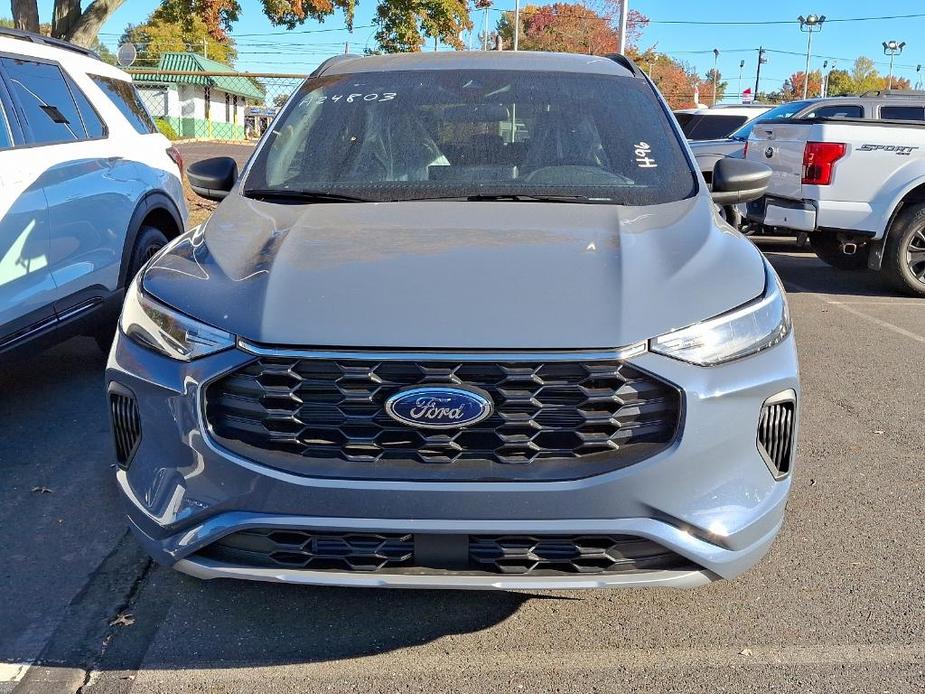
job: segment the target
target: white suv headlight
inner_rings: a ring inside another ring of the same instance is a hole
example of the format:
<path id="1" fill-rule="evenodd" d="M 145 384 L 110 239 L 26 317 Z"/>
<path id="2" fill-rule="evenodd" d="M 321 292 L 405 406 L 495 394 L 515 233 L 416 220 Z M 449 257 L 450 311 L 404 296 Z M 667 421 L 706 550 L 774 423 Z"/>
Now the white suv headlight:
<path id="1" fill-rule="evenodd" d="M 650 351 L 701 366 L 711 366 L 748 356 L 778 344 L 789 334 L 791 327 L 789 309 L 779 280 L 770 268 L 766 268 L 766 286 L 764 295 L 753 301 L 734 310 L 703 322 L 655 338 L 650 341 Z"/>
<path id="2" fill-rule="evenodd" d="M 119 325 L 125 335 L 143 346 L 176 360 L 190 361 L 234 346 L 235 340 L 232 334 L 197 321 L 158 302 L 146 294 L 140 287 L 142 271 L 130 285 L 127 291 Z"/>

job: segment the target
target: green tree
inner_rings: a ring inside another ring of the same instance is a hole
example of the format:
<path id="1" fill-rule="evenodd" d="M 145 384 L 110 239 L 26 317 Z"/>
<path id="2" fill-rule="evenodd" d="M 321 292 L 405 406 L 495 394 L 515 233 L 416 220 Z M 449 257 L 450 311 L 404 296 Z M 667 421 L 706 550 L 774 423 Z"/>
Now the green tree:
<path id="1" fill-rule="evenodd" d="M 185 51 L 195 52 L 232 67 L 237 56 L 233 40 L 225 33 L 221 39 L 217 38 L 211 33 L 202 17 L 195 15 L 184 21 L 178 21 L 176 17 L 162 8 L 158 8 L 144 23 L 136 25 L 128 25 L 121 36 L 120 43 L 133 43 L 138 51 L 138 66 L 150 68 L 156 67 L 161 55 L 166 52 Z"/>
<path id="2" fill-rule="evenodd" d="M 705 75 L 699 87 L 701 96 L 701 99 L 709 98 L 712 104 L 720 102 L 724 98 L 728 85 L 727 81 L 723 81 L 721 71 L 711 68 Z M 716 99 L 714 103 L 713 99 L 714 72 L 716 81 Z"/>
<path id="3" fill-rule="evenodd" d="M 374 20 L 378 27 L 375 36 L 381 50 L 389 53 L 394 52 L 417 51 L 434 39 L 460 50 L 464 46 L 459 34 L 472 28 L 467 0 L 380 0 Z"/>
<path id="4" fill-rule="evenodd" d="M 827 94 L 830 96 L 842 96 L 854 94 L 855 90 L 853 81 L 850 73 L 846 70 L 839 69 L 835 69 L 830 72 L 828 77 Z"/>

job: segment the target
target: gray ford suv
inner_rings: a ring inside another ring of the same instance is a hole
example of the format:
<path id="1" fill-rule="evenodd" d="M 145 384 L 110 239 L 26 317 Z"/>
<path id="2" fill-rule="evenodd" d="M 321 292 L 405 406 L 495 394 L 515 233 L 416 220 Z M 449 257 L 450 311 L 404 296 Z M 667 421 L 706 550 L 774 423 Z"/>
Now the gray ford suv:
<path id="1" fill-rule="evenodd" d="M 650 81 L 628 59 L 555 54 L 465 52 L 341 58 L 324 63 L 291 98 L 239 177 L 233 160 L 211 159 L 189 167 L 190 182 L 202 196 L 225 199 L 209 221 L 172 242 L 146 265 L 128 292 L 107 374 L 121 488 L 133 529 L 155 559 L 194 576 L 353 586 L 496 588 L 572 588 L 629 585 L 695 586 L 742 573 L 766 553 L 782 523 L 793 464 L 799 391 L 796 354 L 786 302 L 776 275 L 753 245 L 722 222 L 715 207 L 761 196 L 771 172 L 761 164 L 732 159 L 717 166 L 711 199 L 676 122 Z"/>

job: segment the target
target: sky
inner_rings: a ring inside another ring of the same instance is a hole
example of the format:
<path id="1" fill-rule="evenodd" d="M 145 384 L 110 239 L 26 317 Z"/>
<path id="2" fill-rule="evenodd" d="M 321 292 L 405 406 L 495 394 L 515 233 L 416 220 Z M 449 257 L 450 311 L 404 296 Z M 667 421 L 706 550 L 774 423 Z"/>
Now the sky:
<path id="1" fill-rule="evenodd" d="M 925 62 L 925 4 L 920 0 L 887 0 L 879 3 L 857 0 L 779 0 L 764 3 L 700 0 L 695 3 L 676 0 L 629 0 L 630 6 L 648 16 L 651 21 L 640 41 L 641 47 L 653 47 L 692 64 L 703 74 L 713 65 L 713 49 L 720 49 L 718 68 L 728 82 L 730 93 L 738 93 L 740 61 L 745 59 L 741 87 L 754 86 L 758 46 L 770 49 L 768 62 L 762 68 L 761 91 L 777 89 L 790 74 L 804 68 L 808 36 L 801 32 L 796 17 L 813 13 L 826 15 L 827 21 L 820 32 L 813 34 L 813 69 L 821 68 L 825 59 L 847 69 L 859 54 L 876 60 L 881 73 L 888 72 L 888 58 L 883 55 L 883 40 L 907 41 L 903 54 L 896 58 L 895 74 L 917 82 L 916 65 Z M 307 73 L 328 56 L 343 52 L 346 42 L 352 52 L 361 53 L 366 46 L 374 47 L 372 19 L 376 4 L 374 0 L 358 0 L 353 34 L 344 30 L 343 14 L 337 13 L 322 23 L 311 21 L 291 32 L 271 25 L 262 13 L 260 0 L 241 0 L 243 11 L 232 32 L 238 44 L 238 69 L 257 72 Z M 156 5 L 156 0 L 128 0 L 104 25 L 100 39 L 113 50 L 126 24 L 142 22 Z M 514 0 L 498 0 L 489 16 L 492 29 L 501 11 L 514 8 Z M 42 22 L 50 19 L 53 0 L 39 0 Z M 472 14 L 477 30 L 481 27 L 482 12 Z M 894 17 L 864 21 L 842 21 L 860 17 Z M 752 22 L 756 24 L 715 24 L 719 22 Z M 919 13 L 919 17 L 899 17 Z"/>

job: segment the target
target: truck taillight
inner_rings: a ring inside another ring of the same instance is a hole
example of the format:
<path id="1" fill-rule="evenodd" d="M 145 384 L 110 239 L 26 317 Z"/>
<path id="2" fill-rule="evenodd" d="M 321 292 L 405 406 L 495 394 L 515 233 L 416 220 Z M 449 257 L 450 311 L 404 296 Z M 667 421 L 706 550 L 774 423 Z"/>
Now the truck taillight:
<path id="1" fill-rule="evenodd" d="M 171 146 L 165 151 L 178 167 L 180 171 L 181 179 L 184 172 L 184 161 L 182 155 L 176 147 Z"/>
<path id="2" fill-rule="evenodd" d="M 846 155 L 846 145 L 842 143 L 818 142 L 807 142 L 804 151 L 802 184 L 813 185 L 831 185 L 835 163 Z"/>
<path id="3" fill-rule="evenodd" d="M 743 151 L 743 159 L 747 158 L 749 144 L 750 143 L 746 140 Z"/>

